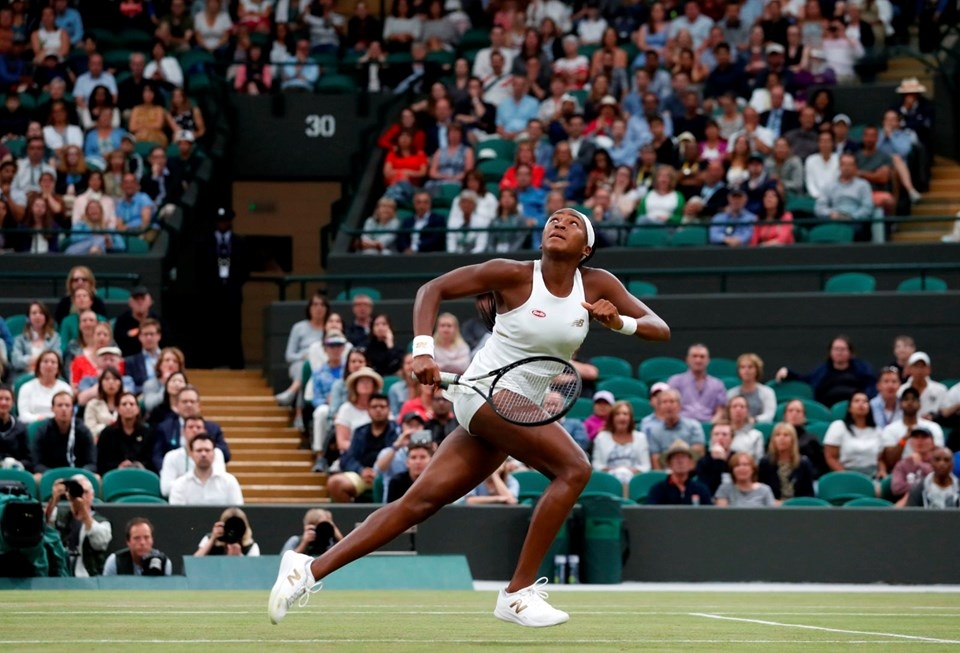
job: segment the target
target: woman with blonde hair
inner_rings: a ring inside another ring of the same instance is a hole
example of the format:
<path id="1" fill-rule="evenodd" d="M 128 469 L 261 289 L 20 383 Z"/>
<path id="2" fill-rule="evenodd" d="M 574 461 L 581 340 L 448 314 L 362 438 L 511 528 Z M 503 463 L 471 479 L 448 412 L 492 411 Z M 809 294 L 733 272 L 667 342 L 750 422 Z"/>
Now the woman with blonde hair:
<path id="1" fill-rule="evenodd" d="M 747 451 L 756 459 L 762 458 L 764 451 L 764 442 L 762 433 L 753 427 L 754 421 L 750 415 L 746 398 L 739 395 L 728 400 L 727 410 L 734 437 L 731 446 L 731 451 Z"/>
<path id="2" fill-rule="evenodd" d="M 723 483 L 718 489 L 714 498 L 714 505 L 721 507 L 774 507 L 779 505 L 771 489 L 768 485 L 757 481 L 758 475 L 757 463 L 752 455 L 746 452 L 737 452 L 732 454 L 729 461 L 731 477 L 731 481 Z"/>
<path id="3" fill-rule="evenodd" d="M 260 556 L 260 549 L 253 537 L 253 533 L 248 519 L 243 510 L 237 507 L 232 507 L 224 510 L 218 521 L 214 523 L 211 533 L 205 535 L 199 544 L 194 556 L 220 555 L 249 557 Z M 234 542 L 234 535 L 239 535 L 239 542 Z"/>
<path id="4" fill-rule="evenodd" d="M 616 401 L 607 417 L 604 429 L 599 432 L 593 442 L 592 462 L 594 470 L 607 472 L 618 478 L 625 487 L 629 485 L 630 480 L 635 474 L 648 471 L 651 467 L 648 442 L 645 434 L 636 428 L 636 422 L 632 405 L 626 401 Z"/>
<path id="5" fill-rule="evenodd" d="M 766 455 L 759 461 L 758 480 L 770 487 L 776 499 L 781 500 L 804 496 L 815 496 L 813 483 L 817 473 L 811 461 L 800 453 L 797 431 L 792 424 L 781 422 L 774 426 Z"/>
<path id="6" fill-rule="evenodd" d="M 740 395 L 746 399 L 750 415 L 759 423 L 767 423 L 773 420 L 777 407 L 776 395 L 773 389 L 761 383 L 764 366 L 763 360 L 756 353 L 744 353 L 737 358 L 737 373 L 742 383 L 728 390 L 727 395 L 729 400 Z"/>
<path id="7" fill-rule="evenodd" d="M 438 318 L 433 336 L 435 340 L 435 359 L 441 370 L 447 372 L 462 373 L 470 365 L 470 349 L 461 334 L 459 322 L 456 316 L 450 313 L 443 313 Z"/>
<path id="8" fill-rule="evenodd" d="M 670 166 L 660 166 L 655 172 L 653 186 L 641 201 L 637 209 L 637 224 L 679 224 L 682 219 L 685 201 L 681 193 L 675 190 L 676 184 L 676 172 Z"/>

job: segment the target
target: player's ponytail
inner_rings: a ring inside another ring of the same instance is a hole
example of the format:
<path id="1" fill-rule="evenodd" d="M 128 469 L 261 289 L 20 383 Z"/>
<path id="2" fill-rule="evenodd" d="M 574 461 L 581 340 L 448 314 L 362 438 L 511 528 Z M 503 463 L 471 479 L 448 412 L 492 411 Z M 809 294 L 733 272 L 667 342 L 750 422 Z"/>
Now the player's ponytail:
<path id="1" fill-rule="evenodd" d="M 475 301 L 476 309 L 480 320 L 489 331 L 492 331 L 495 323 L 496 313 L 496 301 L 493 292 L 487 292 L 476 296 Z"/>

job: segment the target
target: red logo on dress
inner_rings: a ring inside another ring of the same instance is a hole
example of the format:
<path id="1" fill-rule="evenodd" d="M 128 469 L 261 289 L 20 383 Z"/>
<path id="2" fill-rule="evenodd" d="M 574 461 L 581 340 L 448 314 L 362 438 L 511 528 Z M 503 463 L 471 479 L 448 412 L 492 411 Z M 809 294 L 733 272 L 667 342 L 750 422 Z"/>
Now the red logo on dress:
<path id="1" fill-rule="evenodd" d="M 531 312 L 535 317 L 542 318 L 546 317 L 546 313 L 543 311 L 539 309 L 533 309 Z"/>

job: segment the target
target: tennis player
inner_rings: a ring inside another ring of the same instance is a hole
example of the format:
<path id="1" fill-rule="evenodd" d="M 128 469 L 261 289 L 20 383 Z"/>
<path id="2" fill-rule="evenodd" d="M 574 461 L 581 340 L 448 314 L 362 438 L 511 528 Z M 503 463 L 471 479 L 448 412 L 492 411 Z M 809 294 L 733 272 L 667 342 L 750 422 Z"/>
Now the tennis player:
<path id="1" fill-rule="evenodd" d="M 473 390 L 453 386 L 448 390 L 459 426 L 443 441 L 428 467 L 401 499 L 381 508 L 318 559 L 293 552 L 285 553 L 267 606 L 271 622 L 278 623 L 297 600 L 304 606 L 308 596 L 323 587 L 320 581 L 330 573 L 375 550 L 480 484 L 510 455 L 552 479 L 537 505 L 511 581 L 499 594 L 494 615 L 503 620 L 531 627 L 551 626 L 568 621 L 568 614 L 550 606 L 542 589 L 547 579 L 536 579 L 538 567 L 591 475 L 591 466 L 581 447 L 555 422 L 535 427 L 519 426 L 503 419 Z M 441 373 L 434 359 L 432 332 L 441 301 L 492 292 L 497 307 L 493 332 L 463 376 L 479 376 L 530 356 L 549 355 L 568 361 L 588 333 L 590 318 L 623 335 L 658 341 L 668 340 L 671 332 L 665 322 L 631 294 L 615 276 L 603 270 L 582 265 L 592 254 L 596 236 L 589 218 L 568 207 L 552 214 L 543 230 L 540 260 L 532 262 L 496 259 L 452 271 L 420 287 L 414 307 L 414 374 L 422 384 L 437 384 Z"/>

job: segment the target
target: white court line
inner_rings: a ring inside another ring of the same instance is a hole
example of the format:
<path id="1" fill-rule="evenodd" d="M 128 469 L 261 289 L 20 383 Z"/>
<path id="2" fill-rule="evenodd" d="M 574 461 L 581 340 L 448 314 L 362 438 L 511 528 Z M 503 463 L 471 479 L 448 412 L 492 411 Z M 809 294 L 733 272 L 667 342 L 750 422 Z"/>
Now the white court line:
<path id="1" fill-rule="evenodd" d="M 939 643 L 960 644 L 960 640 L 943 639 L 894 633 L 841 629 L 801 624 L 784 623 L 757 619 L 742 618 L 706 613 L 688 613 L 692 616 L 712 619 L 764 625 L 786 628 L 792 628 L 858 635 L 864 635 L 902 639 L 933 643 Z"/>
<path id="2" fill-rule="evenodd" d="M 639 639 L 631 636 L 620 639 L 582 639 L 544 640 L 538 639 L 520 640 L 512 639 L 498 640 L 489 638 L 477 639 L 388 639 L 381 638 L 301 639 L 250 638 L 246 639 L 95 639 L 43 640 L 39 639 L 19 640 L 0 640 L 0 646 L 82 644 L 99 645 L 110 644 L 159 645 L 182 644 L 346 644 L 476 644 L 542 645 L 546 642 L 552 646 L 592 644 L 623 644 L 629 642 L 630 646 L 648 644 L 761 644 L 858 645 L 870 645 L 901 644 L 901 642 L 889 639 L 877 640 L 831 640 L 821 639 L 807 640 L 785 639 Z M 917 643 L 940 643 L 945 640 L 917 641 Z"/>
<path id="3" fill-rule="evenodd" d="M 603 585 L 589 584 L 567 585 L 550 584 L 548 588 L 550 592 L 630 592 L 653 593 L 667 592 L 726 593 L 922 593 L 960 593 L 960 585 L 900 585 L 866 584 L 800 583 L 770 583 L 760 582 L 738 583 L 668 583 L 624 582 L 619 584 Z M 507 581 L 484 581 L 473 581 L 474 590 L 485 591 L 497 591 L 506 586 Z"/>
<path id="4" fill-rule="evenodd" d="M 143 616 L 192 615 L 243 615 L 264 614 L 263 609 L 251 610 L 165 610 L 161 608 L 145 610 L 75 610 L 69 611 L 52 608 L 45 610 L 3 610 L 4 615 L 28 616 L 71 615 L 134 615 Z M 801 612 L 745 610 L 743 611 L 714 611 L 710 613 L 718 617 L 738 615 L 773 616 L 876 617 L 896 617 L 917 618 L 940 617 L 959 617 L 960 612 L 947 612 L 937 613 L 927 612 L 914 614 L 895 612 L 849 612 L 840 610 L 825 612 Z M 337 615 L 365 615 L 369 614 L 388 615 L 487 615 L 489 610 L 407 610 L 371 607 L 365 610 L 336 610 Z M 622 609 L 619 605 L 617 609 L 572 610 L 567 612 L 578 615 L 625 615 L 648 616 L 690 616 L 690 611 L 651 611 L 640 609 Z M 324 613 L 330 614 L 328 609 L 307 610 L 297 612 L 304 615 Z"/>

